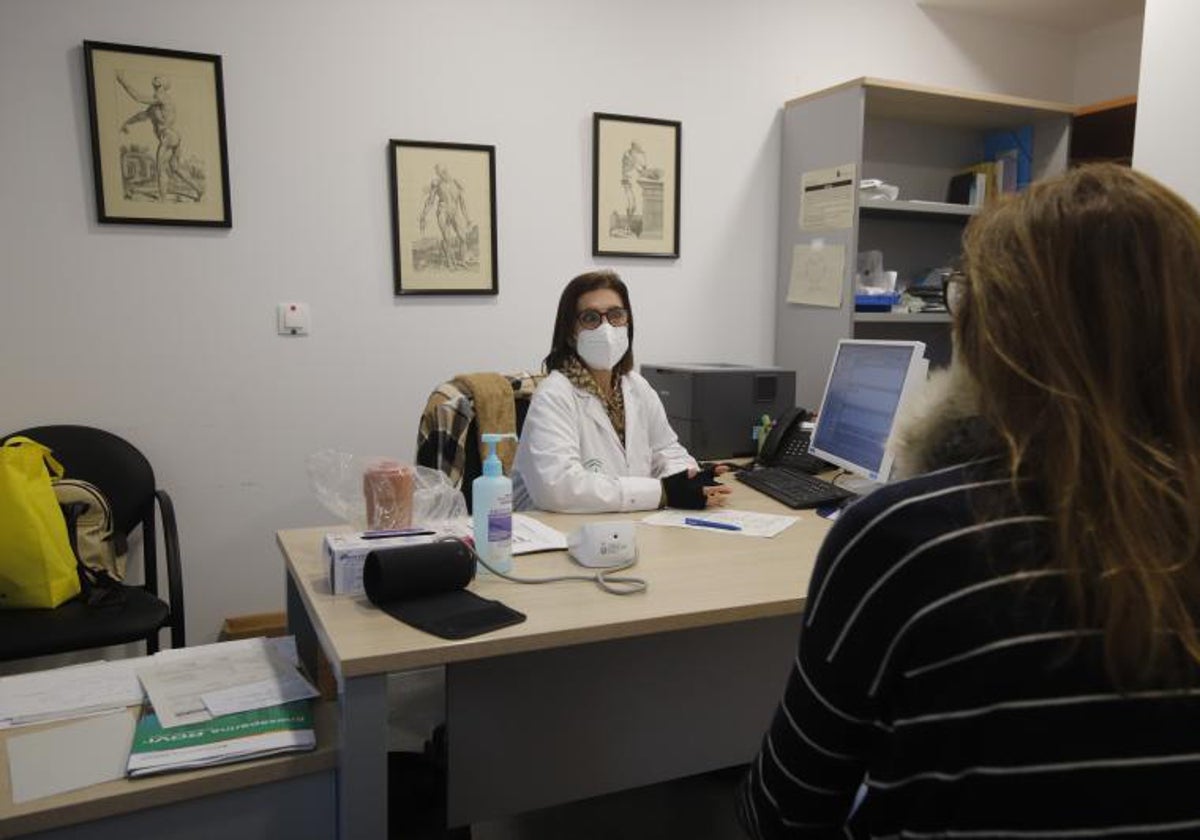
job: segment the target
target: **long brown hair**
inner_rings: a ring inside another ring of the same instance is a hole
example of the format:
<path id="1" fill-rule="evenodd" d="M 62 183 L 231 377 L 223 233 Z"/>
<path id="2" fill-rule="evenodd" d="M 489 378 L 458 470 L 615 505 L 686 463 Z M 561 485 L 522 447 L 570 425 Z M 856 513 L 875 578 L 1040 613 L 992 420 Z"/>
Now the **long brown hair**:
<path id="1" fill-rule="evenodd" d="M 1079 168 L 986 210 L 970 224 L 964 237 L 966 294 L 955 320 L 957 348 L 980 386 L 982 410 L 1005 442 L 1011 476 L 1034 478 L 1053 522 L 1052 562 L 1065 570 L 1072 604 L 1081 625 L 1103 628 L 1108 671 L 1120 684 L 1176 674 L 1179 666 L 1200 663 L 1196 617 L 1200 612 L 1200 217 L 1186 201 L 1148 176 L 1109 163 Z"/>
<path id="2" fill-rule="evenodd" d="M 605 269 L 582 274 L 572 279 L 563 290 L 557 310 L 550 352 L 542 362 L 547 372 L 561 369 L 568 358 L 576 354 L 575 328 L 577 323 L 577 307 L 579 298 L 590 292 L 601 289 L 611 289 L 619 295 L 623 306 L 629 314 L 628 330 L 629 348 L 614 368 L 620 374 L 628 373 L 633 368 L 633 349 L 634 321 L 627 286 L 614 271 Z"/>

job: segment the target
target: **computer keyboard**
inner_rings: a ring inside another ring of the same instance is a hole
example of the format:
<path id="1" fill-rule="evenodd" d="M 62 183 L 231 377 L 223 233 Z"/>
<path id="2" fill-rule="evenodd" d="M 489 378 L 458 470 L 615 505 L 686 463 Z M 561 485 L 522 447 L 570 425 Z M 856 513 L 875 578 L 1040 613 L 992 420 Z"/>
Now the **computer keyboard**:
<path id="1" fill-rule="evenodd" d="M 833 465 L 808 452 L 804 451 L 799 453 L 788 453 L 785 460 L 778 465 L 793 471 L 813 475 L 832 469 Z"/>
<path id="2" fill-rule="evenodd" d="M 829 482 L 787 467 L 767 467 L 754 470 L 745 470 L 737 473 L 738 480 L 793 509 L 815 507 L 836 502 L 853 497 L 855 494 Z"/>

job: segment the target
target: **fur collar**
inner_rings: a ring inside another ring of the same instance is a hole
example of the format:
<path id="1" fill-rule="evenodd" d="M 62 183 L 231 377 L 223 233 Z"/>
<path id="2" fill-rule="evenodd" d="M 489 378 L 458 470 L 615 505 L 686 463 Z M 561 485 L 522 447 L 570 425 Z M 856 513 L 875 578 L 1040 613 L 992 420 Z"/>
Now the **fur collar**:
<path id="1" fill-rule="evenodd" d="M 907 478 L 944 467 L 1002 453 L 1003 445 L 991 427 L 979 414 L 979 387 L 965 367 L 956 360 L 947 368 L 933 372 L 919 395 L 901 410 L 892 444 L 895 457 L 892 474 L 895 479 Z"/>

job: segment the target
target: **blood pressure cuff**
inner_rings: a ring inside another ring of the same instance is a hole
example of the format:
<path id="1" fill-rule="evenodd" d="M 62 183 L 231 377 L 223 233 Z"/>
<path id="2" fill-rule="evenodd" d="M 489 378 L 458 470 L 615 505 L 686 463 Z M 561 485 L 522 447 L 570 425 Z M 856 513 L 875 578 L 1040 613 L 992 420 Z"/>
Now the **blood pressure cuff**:
<path id="1" fill-rule="evenodd" d="M 483 598 L 465 588 L 474 577 L 476 560 L 474 552 L 460 540 L 443 540 L 431 543 L 371 551 L 364 560 L 363 581 L 365 592 L 372 603 L 399 621 L 442 638 L 451 639 L 468 638 L 524 621 L 526 616 L 497 601 Z"/>
<path id="2" fill-rule="evenodd" d="M 700 510 L 706 507 L 707 502 L 704 492 L 704 487 L 717 482 L 713 480 L 706 482 L 704 476 L 706 472 L 699 472 L 693 477 L 689 477 L 687 470 L 662 478 L 662 482 L 666 498 L 667 506 L 672 508 Z M 714 475 L 708 470 L 709 479 Z"/>

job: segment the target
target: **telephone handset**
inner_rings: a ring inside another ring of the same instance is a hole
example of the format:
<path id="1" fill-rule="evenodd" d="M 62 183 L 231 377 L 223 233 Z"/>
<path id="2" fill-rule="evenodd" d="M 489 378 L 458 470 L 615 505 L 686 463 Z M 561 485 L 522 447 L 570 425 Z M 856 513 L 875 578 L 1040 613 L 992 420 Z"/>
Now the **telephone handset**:
<path id="1" fill-rule="evenodd" d="M 803 408 L 793 408 L 783 414 L 773 426 L 759 453 L 757 461 L 761 466 L 777 466 L 790 467 L 808 473 L 817 473 L 829 468 L 829 464 L 808 452 L 812 432 L 802 425 L 812 417 Z"/>

